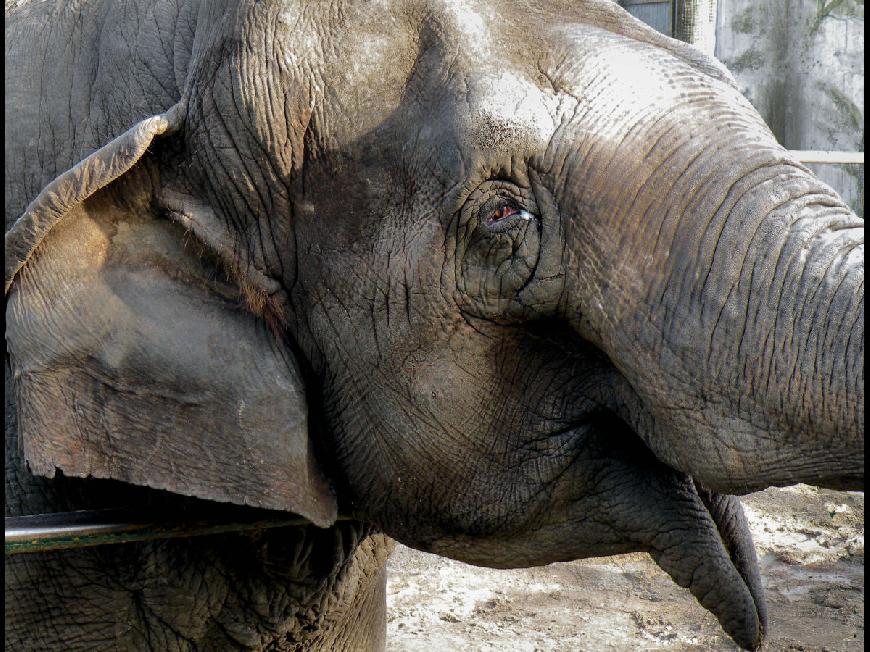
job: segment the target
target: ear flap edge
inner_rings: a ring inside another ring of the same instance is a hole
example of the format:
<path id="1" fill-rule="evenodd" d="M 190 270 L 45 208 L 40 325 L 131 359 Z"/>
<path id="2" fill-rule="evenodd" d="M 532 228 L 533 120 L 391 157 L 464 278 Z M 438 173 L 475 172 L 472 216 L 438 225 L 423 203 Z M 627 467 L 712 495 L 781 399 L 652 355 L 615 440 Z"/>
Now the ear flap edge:
<path id="1" fill-rule="evenodd" d="M 5 235 L 5 272 L 4 291 L 7 295 L 15 277 L 51 229 L 58 223 L 71 207 L 81 202 L 128 171 L 144 154 L 148 147 L 156 137 L 168 133 L 177 128 L 181 109 L 179 103 L 163 114 L 144 119 L 55 179 L 44 188 Z"/>

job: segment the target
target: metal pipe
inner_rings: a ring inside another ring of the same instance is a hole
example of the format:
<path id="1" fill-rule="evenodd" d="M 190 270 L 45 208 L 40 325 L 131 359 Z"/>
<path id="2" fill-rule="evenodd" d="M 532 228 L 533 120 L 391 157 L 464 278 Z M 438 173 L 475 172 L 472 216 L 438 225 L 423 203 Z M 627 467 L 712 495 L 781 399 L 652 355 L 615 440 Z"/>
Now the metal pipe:
<path id="1" fill-rule="evenodd" d="M 822 163 L 845 164 L 864 164 L 864 152 L 833 151 L 811 150 L 790 150 L 790 152 L 798 161 L 806 163 Z"/>
<path id="2" fill-rule="evenodd" d="M 5 554 L 10 555 L 151 540 L 199 536 L 296 526 L 313 525 L 301 517 L 270 519 L 224 521 L 206 520 L 190 517 L 177 520 L 161 520 L 155 515 L 136 514 L 128 510 L 96 510 L 10 517 L 5 517 Z"/>

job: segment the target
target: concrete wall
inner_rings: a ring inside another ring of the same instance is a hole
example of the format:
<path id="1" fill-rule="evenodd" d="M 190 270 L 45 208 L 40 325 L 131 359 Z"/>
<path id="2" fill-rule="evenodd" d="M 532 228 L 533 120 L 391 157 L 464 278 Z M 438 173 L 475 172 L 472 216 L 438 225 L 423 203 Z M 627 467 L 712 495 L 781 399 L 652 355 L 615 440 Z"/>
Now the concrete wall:
<path id="1" fill-rule="evenodd" d="M 719 0 L 715 54 L 734 74 L 742 91 L 759 111 L 782 144 L 790 149 L 804 149 L 864 151 L 864 0 Z M 863 217 L 864 191 L 864 165 L 809 164 L 816 174 L 830 185 Z"/>

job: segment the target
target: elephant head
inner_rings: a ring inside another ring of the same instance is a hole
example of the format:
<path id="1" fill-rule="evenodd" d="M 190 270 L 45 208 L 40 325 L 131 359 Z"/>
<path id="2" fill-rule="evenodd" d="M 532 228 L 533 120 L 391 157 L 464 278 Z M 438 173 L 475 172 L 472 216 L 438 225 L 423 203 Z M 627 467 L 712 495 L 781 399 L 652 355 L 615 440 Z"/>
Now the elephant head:
<path id="1" fill-rule="evenodd" d="M 752 543 L 735 494 L 795 482 L 863 489 L 863 224 L 834 193 L 785 152 L 718 62 L 649 29 L 609 2 L 468 2 L 392 5 L 276 2 L 202 6 L 181 69 L 182 95 L 173 107 L 136 124 L 45 187 L 7 234 L 7 348 L 13 368 L 24 452 L 35 472 L 112 478 L 206 498 L 292 511 L 328 527 L 339 511 L 355 515 L 409 545 L 477 564 L 507 568 L 644 550 L 715 615 L 738 644 L 755 649 L 764 637 L 765 609 Z M 134 122 L 110 116 L 107 140 Z"/>

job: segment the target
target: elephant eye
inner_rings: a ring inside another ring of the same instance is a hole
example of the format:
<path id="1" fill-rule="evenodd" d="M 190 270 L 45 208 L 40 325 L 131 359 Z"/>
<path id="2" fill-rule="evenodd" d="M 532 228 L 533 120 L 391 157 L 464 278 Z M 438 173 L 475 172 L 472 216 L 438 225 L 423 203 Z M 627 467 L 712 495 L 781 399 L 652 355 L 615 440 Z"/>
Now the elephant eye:
<path id="1" fill-rule="evenodd" d="M 499 199 L 497 203 L 487 202 L 482 213 L 482 222 L 489 228 L 495 231 L 502 231 L 520 222 L 524 222 L 536 219 L 533 214 L 517 207 L 503 199 Z"/>
<path id="2" fill-rule="evenodd" d="M 504 206 L 499 208 L 492 212 L 488 218 L 488 220 L 490 223 L 502 220 L 512 215 L 519 213 L 520 211 L 519 209 L 509 206 Z"/>

